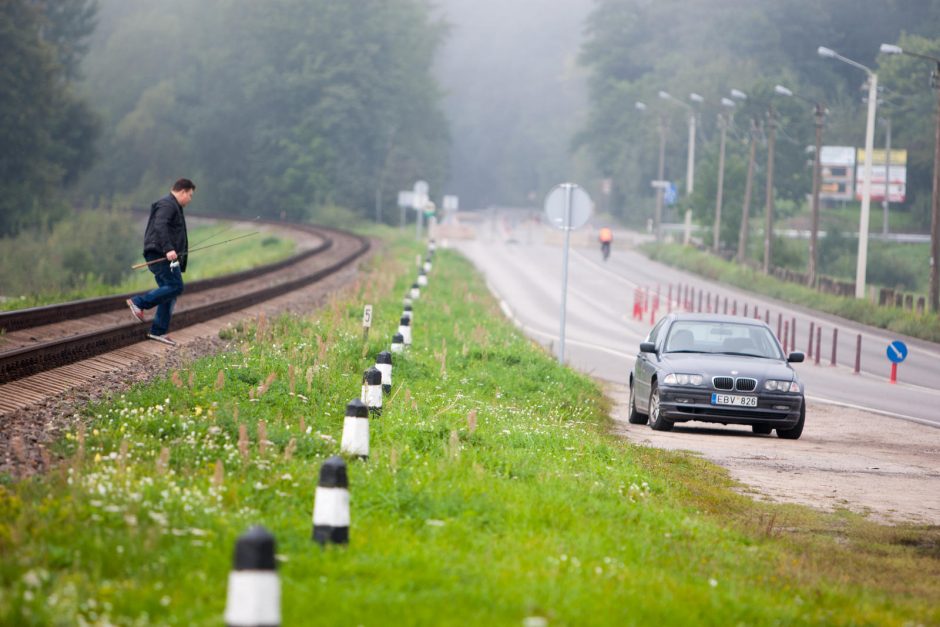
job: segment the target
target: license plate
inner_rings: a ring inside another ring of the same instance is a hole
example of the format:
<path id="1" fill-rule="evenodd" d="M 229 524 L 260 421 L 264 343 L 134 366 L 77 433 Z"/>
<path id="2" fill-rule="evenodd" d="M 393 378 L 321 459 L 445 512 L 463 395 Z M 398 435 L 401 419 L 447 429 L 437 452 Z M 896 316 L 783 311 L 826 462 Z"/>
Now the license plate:
<path id="1" fill-rule="evenodd" d="M 748 396 L 732 395 L 713 393 L 711 396 L 711 403 L 714 405 L 726 405 L 746 407 L 757 407 L 757 396 Z"/>

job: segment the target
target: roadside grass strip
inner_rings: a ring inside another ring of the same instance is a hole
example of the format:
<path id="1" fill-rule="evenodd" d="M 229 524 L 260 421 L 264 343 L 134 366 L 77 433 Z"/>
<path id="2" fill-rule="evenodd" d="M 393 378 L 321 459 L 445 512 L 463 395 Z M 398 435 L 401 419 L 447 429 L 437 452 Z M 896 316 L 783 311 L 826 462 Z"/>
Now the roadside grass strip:
<path id="1" fill-rule="evenodd" d="M 693 456 L 638 447 L 610 433 L 609 404 L 594 382 L 561 366 L 506 321 L 473 268 L 455 253 L 439 250 L 410 313 L 412 343 L 394 354 L 391 390 L 369 421 L 368 459 L 346 455 L 350 512 L 347 544 L 318 544 L 311 539 L 314 499 L 324 462 L 339 453 L 348 403 L 361 395 L 363 375 L 400 329 L 404 297 L 411 294 L 417 245 L 395 238 L 364 270 L 362 280 L 305 317 L 285 316 L 228 329 L 231 351 L 196 361 L 83 412 L 83 427 L 70 431 L 56 446 L 61 463 L 45 476 L 2 478 L 0 493 L 0 624 L 217 625 L 223 621 L 235 539 L 260 524 L 274 535 L 283 625 L 426 625 L 869 624 L 940 623 L 940 534 L 934 529 L 880 527 L 848 513 L 818 514 L 806 508 L 758 503 L 738 493 L 723 471 Z M 373 304 L 372 327 L 364 345 L 361 324 L 364 304 Z"/>
<path id="2" fill-rule="evenodd" d="M 940 342 L 940 315 L 929 311 L 923 314 L 891 307 L 881 307 L 867 300 L 825 294 L 807 287 L 768 276 L 755 269 L 688 246 L 676 244 L 645 244 L 639 247 L 640 252 L 655 261 L 753 292 L 843 317 L 847 319 L 929 341 Z"/>

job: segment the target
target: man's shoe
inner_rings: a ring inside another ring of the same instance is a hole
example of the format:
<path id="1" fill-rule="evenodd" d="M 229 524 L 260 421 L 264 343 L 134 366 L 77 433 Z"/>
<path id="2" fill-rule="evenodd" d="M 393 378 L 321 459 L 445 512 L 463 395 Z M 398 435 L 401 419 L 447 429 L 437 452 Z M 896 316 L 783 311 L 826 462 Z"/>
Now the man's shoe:
<path id="1" fill-rule="evenodd" d="M 171 339 L 168 335 L 156 335 L 151 333 L 147 333 L 147 338 L 153 340 L 163 343 L 170 346 L 177 346 L 178 344 L 175 340 Z"/>
<path id="2" fill-rule="evenodd" d="M 127 299 L 126 302 L 132 314 L 138 321 L 143 322 L 145 321 L 144 311 L 138 307 L 133 301 L 132 299 Z"/>

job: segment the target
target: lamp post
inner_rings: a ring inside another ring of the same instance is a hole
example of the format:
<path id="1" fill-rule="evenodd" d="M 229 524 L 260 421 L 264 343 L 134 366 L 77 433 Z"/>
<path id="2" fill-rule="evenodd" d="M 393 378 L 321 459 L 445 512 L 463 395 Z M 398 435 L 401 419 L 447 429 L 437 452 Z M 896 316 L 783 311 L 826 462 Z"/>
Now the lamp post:
<path id="1" fill-rule="evenodd" d="M 665 123 L 662 115 L 660 115 L 658 124 L 659 142 L 657 181 L 662 181 L 664 176 L 665 146 Z M 654 216 L 654 233 L 657 241 L 661 240 L 661 224 L 664 190 L 660 185 L 656 185 L 656 200 Z M 646 111 L 648 106 L 644 103 L 639 101 L 635 103 L 635 108 L 640 111 Z"/>
<path id="2" fill-rule="evenodd" d="M 686 198 L 690 197 L 694 190 L 694 163 L 696 132 L 696 111 L 692 106 L 674 97 L 667 92 L 663 91 L 658 92 L 659 97 L 666 100 L 670 100 L 686 108 L 689 112 L 689 120 L 688 125 L 689 131 L 687 161 L 686 186 Z M 692 213 L 691 208 L 686 208 L 685 215 L 685 229 L 684 244 L 688 246 L 691 236 L 691 223 Z M 691 93 L 689 97 L 691 101 L 699 103 L 704 101 L 703 97 L 695 93 Z"/>
<path id="3" fill-rule="evenodd" d="M 717 188 L 713 240 L 713 251 L 717 254 L 720 250 L 720 230 L 722 214 L 724 173 L 726 145 L 726 135 L 729 122 L 728 118 L 721 111 L 718 115 L 718 122 L 720 130 L 719 169 Z M 727 98 L 722 98 L 721 101 L 722 106 L 727 107 L 730 112 L 735 106 L 735 102 Z"/>
<path id="4" fill-rule="evenodd" d="M 889 44 L 881 44 L 880 52 L 888 54 L 902 54 L 919 58 L 933 62 L 935 66 L 931 76 L 931 84 L 937 93 L 937 100 L 935 130 L 934 163 L 932 190 L 931 223 L 930 269 L 929 301 L 931 310 L 935 312 L 940 311 L 940 252 L 940 59 L 932 56 L 904 51 L 901 47 Z"/>
<path id="5" fill-rule="evenodd" d="M 865 141 L 865 155 L 859 230 L 859 237 L 856 276 L 856 285 L 855 294 L 856 298 L 864 298 L 866 294 L 866 277 L 869 227 L 874 129 L 876 115 L 877 95 L 877 74 L 867 67 L 843 56 L 828 48 L 820 46 L 817 51 L 821 57 L 835 59 L 867 72 L 869 85 L 868 106 Z"/>
<path id="6" fill-rule="evenodd" d="M 688 104 L 674 97 L 666 91 L 659 91 L 658 94 L 660 98 L 674 102 L 686 108 L 689 112 L 689 123 L 688 121 L 689 133 L 687 159 L 686 190 L 688 196 L 692 194 L 694 186 L 694 165 L 695 143 L 695 131 L 696 125 L 695 110 Z M 699 102 L 704 101 L 702 97 L 694 93 L 689 96 L 694 101 Z"/>
<path id="7" fill-rule="evenodd" d="M 818 259 L 819 202 L 821 173 L 821 156 L 822 134 L 826 109 L 823 104 L 800 95 L 781 85 L 775 85 L 775 93 L 785 96 L 798 98 L 814 105 L 815 131 L 815 143 L 812 190 L 811 227 L 809 250 L 809 258 L 807 276 L 807 284 L 812 287 L 816 282 Z"/>

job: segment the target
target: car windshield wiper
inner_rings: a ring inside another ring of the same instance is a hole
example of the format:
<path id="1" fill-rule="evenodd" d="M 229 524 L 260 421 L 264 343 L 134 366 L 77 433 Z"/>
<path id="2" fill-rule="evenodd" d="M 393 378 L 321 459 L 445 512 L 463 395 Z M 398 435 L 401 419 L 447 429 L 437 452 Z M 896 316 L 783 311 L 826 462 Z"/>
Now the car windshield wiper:
<path id="1" fill-rule="evenodd" d="M 765 358 L 765 355 L 759 355 L 750 353 L 738 352 L 727 351 L 723 351 L 715 354 L 738 356 L 756 357 L 759 358 Z"/>
<path id="2" fill-rule="evenodd" d="M 670 353 L 691 353 L 702 354 L 709 353 L 709 351 L 696 350 L 692 349 L 682 349 L 678 350 L 669 350 L 665 352 Z"/>

